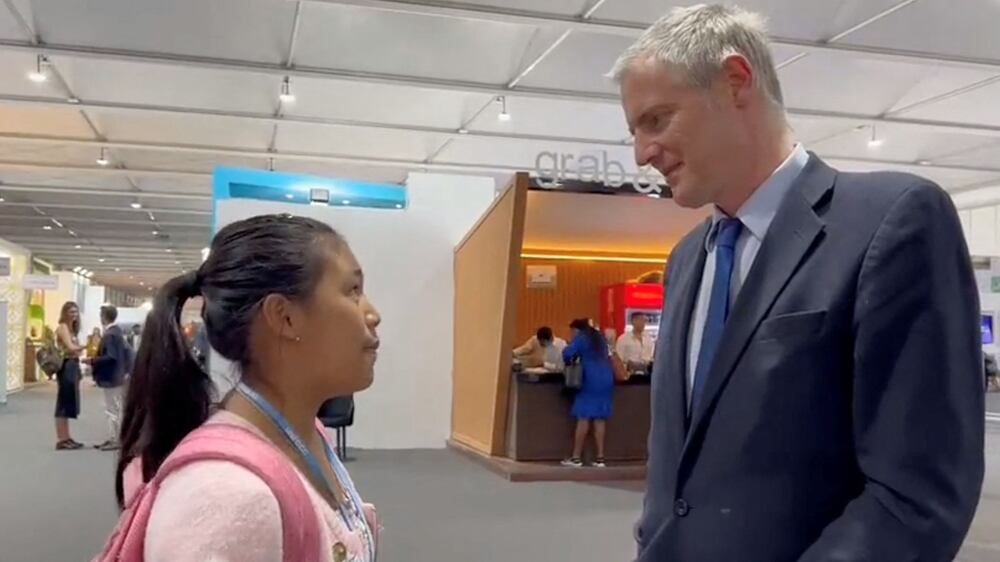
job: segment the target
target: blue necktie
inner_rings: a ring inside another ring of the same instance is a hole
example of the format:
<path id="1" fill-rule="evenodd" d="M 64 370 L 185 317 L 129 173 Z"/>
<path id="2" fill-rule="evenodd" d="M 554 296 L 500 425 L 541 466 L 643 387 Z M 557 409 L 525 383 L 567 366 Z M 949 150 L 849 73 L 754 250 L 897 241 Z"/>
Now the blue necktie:
<path id="1" fill-rule="evenodd" d="M 701 344 L 691 390 L 690 412 L 694 412 L 702 396 L 705 384 L 722 337 L 730 306 L 730 284 L 734 264 L 735 246 L 742 228 L 741 222 L 737 219 L 723 219 L 718 223 L 715 244 L 715 268 L 710 301 L 702 335 Z"/>

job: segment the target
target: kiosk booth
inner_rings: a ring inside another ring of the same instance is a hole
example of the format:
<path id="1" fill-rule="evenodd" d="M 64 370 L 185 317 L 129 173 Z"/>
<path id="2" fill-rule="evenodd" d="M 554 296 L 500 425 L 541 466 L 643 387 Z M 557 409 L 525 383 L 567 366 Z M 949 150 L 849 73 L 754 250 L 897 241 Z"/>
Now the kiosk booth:
<path id="1" fill-rule="evenodd" d="M 523 172 L 517 175 L 455 250 L 455 332 L 451 446 L 485 462 L 490 467 L 515 480 L 633 479 L 644 475 L 649 417 L 649 377 L 633 377 L 615 388 L 608 427 L 606 456 L 610 466 L 605 469 L 562 469 L 556 462 L 569 455 L 574 424 L 561 373 L 515 372 L 512 350 L 532 337 L 540 326 L 550 326 L 557 337 L 570 339 L 569 323 L 575 318 L 588 318 L 603 331 L 624 334 L 629 310 L 643 311 L 652 317 L 650 328 L 655 330 L 662 307 L 662 284 L 636 284 L 662 271 L 669 252 L 708 212 L 683 210 L 670 199 L 628 193 L 544 188 Z"/>

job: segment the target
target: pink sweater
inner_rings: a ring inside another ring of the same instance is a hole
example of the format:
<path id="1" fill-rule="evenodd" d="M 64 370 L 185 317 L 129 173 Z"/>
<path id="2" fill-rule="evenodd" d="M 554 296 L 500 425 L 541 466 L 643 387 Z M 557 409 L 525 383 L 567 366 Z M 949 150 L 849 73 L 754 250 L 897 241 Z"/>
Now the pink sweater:
<path id="1" fill-rule="evenodd" d="M 246 469 L 227 461 L 201 461 L 181 468 L 164 479 L 154 503 L 146 533 L 144 555 L 146 562 L 273 562 L 282 560 L 282 533 L 280 512 L 277 500 L 265 483 Z M 348 530 L 340 514 L 329 506 L 303 474 L 296 469 L 306 488 L 321 523 L 321 560 L 333 561 L 333 545 L 339 541 L 346 545 L 350 560 L 369 562 L 361 535 Z M 263 437 L 262 433 L 246 420 L 228 411 L 219 411 L 206 423 L 226 423 L 246 428 Z M 126 499 L 135 493 L 142 481 L 138 463 L 132 462 L 123 477 Z M 348 481 L 344 486 L 354 486 Z"/>

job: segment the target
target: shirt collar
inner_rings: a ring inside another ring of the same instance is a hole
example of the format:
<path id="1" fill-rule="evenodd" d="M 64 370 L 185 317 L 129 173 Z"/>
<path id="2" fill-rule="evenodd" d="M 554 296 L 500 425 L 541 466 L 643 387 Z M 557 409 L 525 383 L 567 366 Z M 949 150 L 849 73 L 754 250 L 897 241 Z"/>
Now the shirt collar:
<path id="1" fill-rule="evenodd" d="M 736 213 L 736 218 L 740 220 L 746 230 L 759 241 L 763 240 L 785 196 L 809 161 L 809 154 L 801 144 L 796 144 L 792 151 L 767 180 L 758 187 Z M 709 236 L 705 240 L 706 251 L 710 251 L 713 245 L 720 221 L 729 217 L 723 212 L 715 207 Z"/>

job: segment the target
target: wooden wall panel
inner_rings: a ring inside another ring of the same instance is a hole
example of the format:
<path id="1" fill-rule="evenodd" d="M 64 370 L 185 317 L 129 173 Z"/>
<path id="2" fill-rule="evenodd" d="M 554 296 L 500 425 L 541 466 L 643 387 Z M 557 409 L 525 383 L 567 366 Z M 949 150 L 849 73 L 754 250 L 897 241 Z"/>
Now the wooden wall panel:
<path id="1" fill-rule="evenodd" d="M 644 273 L 655 270 L 662 270 L 663 266 L 651 263 L 573 261 L 526 258 L 521 260 L 518 282 L 518 291 L 516 343 L 518 346 L 536 333 L 538 326 L 549 325 L 559 337 L 569 340 L 569 323 L 576 318 L 592 318 L 598 323 L 600 316 L 600 289 L 605 286 L 632 280 Z M 553 289 L 526 288 L 526 269 L 528 265 L 552 265 L 557 267 L 557 287 Z"/>
<path id="2" fill-rule="evenodd" d="M 485 454 L 500 454 L 505 440 L 506 415 L 511 363 L 510 350 L 514 345 L 515 328 L 517 263 L 523 235 L 528 176 L 518 173 L 509 189 L 504 192 L 456 249 L 455 260 L 455 340 L 453 365 L 452 439 Z"/>

